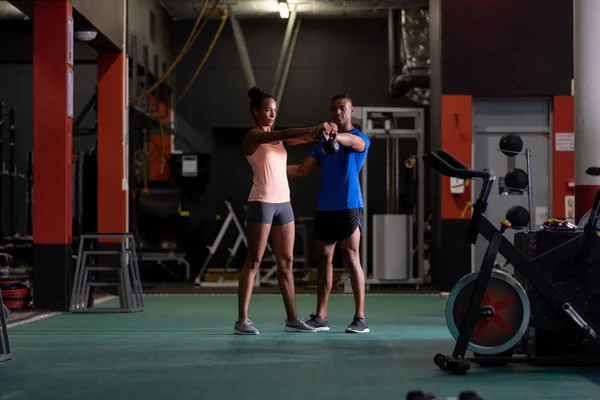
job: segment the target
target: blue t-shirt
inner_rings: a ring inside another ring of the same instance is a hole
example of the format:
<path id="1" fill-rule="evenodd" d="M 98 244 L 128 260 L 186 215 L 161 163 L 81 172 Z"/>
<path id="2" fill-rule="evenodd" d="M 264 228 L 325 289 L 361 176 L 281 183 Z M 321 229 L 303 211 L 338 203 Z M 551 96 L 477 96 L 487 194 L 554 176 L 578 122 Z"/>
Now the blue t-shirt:
<path id="1" fill-rule="evenodd" d="M 317 207 L 317 211 L 329 211 L 359 208 L 363 208 L 363 201 L 359 173 L 366 159 L 370 144 L 370 140 L 365 134 L 354 128 L 351 131 L 339 133 L 347 133 L 359 136 L 365 141 L 365 148 L 363 152 L 358 152 L 350 147 L 340 145 L 338 153 L 327 155 L 322 151 L 323 143 L 318 143 L 311 154 L 312 157 L 319 161 L 322 168 L 322 173 L 320 193 Z"/>

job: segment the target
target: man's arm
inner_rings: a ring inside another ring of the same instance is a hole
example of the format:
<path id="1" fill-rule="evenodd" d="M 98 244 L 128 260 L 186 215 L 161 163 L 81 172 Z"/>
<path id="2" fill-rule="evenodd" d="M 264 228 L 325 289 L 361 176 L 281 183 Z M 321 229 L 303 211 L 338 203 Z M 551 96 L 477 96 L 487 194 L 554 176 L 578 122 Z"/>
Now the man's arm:
<path id="1" fill-rule="evenodd" d="M 318 160 L 311 156 L 309 156 L 299 165 L 288 165 L 287 169 L 287 173 L 288 177 L 294 178 L 303 177 L 307 175 L 314 170 L 318 169 L 321 166 Z"/>
<path id="2" fill-rule="evenodd" d="M 357 152 L 361 153 L 365 150 L 366 146 L 365 142 L 360 136 L 352 134 L 344 133 L 340 133 L 342 134 L 337 134 L 336 139 L 339 144 L 346 147 L 350 147 Z"/>
<path id="3" fill-rule="evenodd" d="M 288 139 L 284 141 L 285 145 L 292 146 L 298 145 L 318 142 L 322 141 L 322 139 L 319 132 L 318 136 L 311 135 Z M 333 132 L 337 132 L 338 128 L 336 124 L 332 122 L 327 123 L 322 124 L 326 131 L 328 129 Z"/>

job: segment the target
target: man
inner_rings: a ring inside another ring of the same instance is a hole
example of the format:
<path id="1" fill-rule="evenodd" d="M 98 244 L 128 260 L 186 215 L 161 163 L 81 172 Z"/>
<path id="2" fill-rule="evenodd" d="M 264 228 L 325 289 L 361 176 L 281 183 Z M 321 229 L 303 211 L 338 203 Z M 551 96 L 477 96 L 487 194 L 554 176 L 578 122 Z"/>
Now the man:
<path id="1" fill-rule="evenodd" d="M 305 176 L 320 166 L 322 170 L 321 185 L 314 225 L 314 235 L 316 242 L 316 252 L 318 272 L 317 287 L 317 310 L 306 323 L 318 331 L 330 330 L 327 318 L 328 298 L 332 288 L 333 274 L 332 260 L 337 242 L 340 242 L 345 267 L 350 274 L 355 302 L 355 314 L 352 323 L 347 327 L 346 332 L 353 333 L 369 333 L 364 314 L 365 288 L 365 277 L 360 261 L 359 250 L 363 217 L 363 202 L 359 176 L 360 171 L 367 157 L 370 141 L 366 135 L 353 127 L 351 120 L 354 110 L 351 98 L 345 94 L 338 94 L 331 100 L 331 115 L 338 128 L 337 141 L 340 149 L 334 154 L 324 154 L 322 142 L 318 143 L 312 153 L 299 166 L 288 166 L 288 176 L 293 177 Z"/>

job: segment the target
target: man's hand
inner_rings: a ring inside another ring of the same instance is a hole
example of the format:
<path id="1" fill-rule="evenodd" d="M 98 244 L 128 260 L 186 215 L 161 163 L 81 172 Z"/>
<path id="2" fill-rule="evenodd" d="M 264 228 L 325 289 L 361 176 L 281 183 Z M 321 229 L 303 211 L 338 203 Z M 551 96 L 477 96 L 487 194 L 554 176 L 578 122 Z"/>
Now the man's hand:
<path id="1" fill-rule="evenodd" d="M 316 127 L 320 137 L 320 130 L 324 130 L 325 138 L 329 138 L 329 136 L 335 133 L 337 133 L 338 129 L 337 125 L 334 123 L 328 122 L 324 122 Z M 322 140 L 322 137 L 319 139 Z"/>
<path id="2" fill-rule="evenodd" d="M 338 125 L 332 122 L 330 122 L 326 124 L 328 124 L 330 129 L 325 132 L 325 140 L 329 140 L 332 137 L 338 134 Z"/>

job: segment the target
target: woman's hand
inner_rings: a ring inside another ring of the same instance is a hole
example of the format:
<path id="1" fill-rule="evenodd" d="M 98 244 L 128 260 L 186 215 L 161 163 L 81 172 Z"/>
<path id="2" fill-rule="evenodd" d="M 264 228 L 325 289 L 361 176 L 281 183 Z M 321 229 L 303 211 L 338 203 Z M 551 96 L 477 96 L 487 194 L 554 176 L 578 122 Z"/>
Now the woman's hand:
<path id="1" fill-rule="evenodd" d="M 323 138 L 321 135 L 321 130 L 324 130 L 325 138 L 326 139 L 327 139 L 332 135 L 336 133 L 338 129 L 336 123 L 331 123 L 325 122 L 315 127 L 318 136 L 318 140 L 323 140 Z"/>

